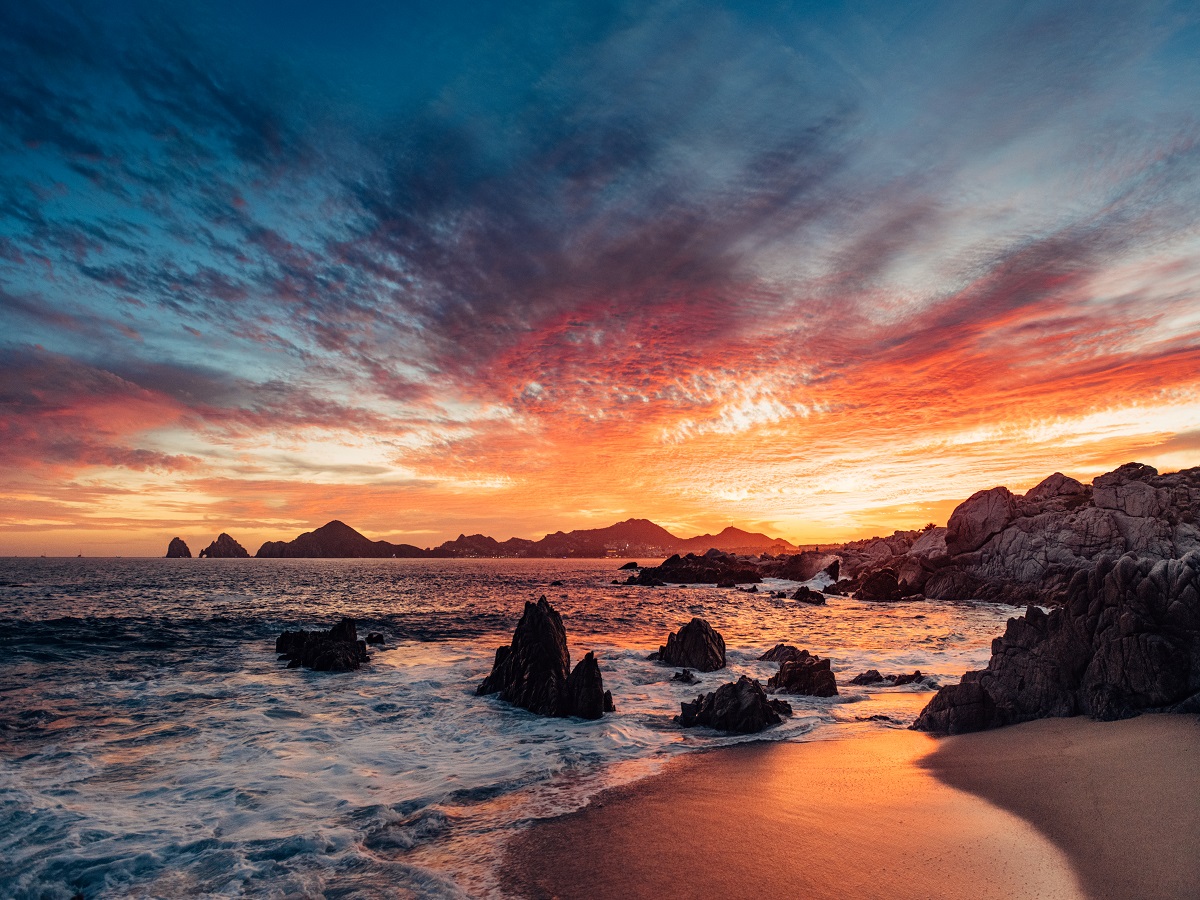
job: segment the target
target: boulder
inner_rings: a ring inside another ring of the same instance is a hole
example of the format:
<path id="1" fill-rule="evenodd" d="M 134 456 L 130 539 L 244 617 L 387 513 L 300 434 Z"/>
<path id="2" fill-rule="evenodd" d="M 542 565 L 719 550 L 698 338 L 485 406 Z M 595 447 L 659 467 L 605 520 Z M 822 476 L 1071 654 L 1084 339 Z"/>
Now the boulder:
<path id="1" fill-rule="evenodd" d="M 180 537 L 175 537 L 170 542 L 166 553 L 165 558 L 192 558 L 191 552 L 187 544 Z"/>
<path id="2" fill-rule="evenodd" d="M 572 672 L 565 632 L 560 616 L 543 595 L 537 603 L 527 602 L 510 644 L 497 649 L 492 670 L 477 690 L 477 695 L 499 693 L 501 699 L 539 715 L 556 717 L 577 716 L 594 719 L 613 708 L 611 695 L 604 691 L 601 673 L 594 655 L 589 652 Z"/>
<path id="3" fill-rule="evenodd" d="M 350 671 L 358 668 L 361 663 L 369 661 L 365 642 L 357 639 L 356 622 L 347 617 L 327 631 L 285 631 L 276 640 L 276 653 L 289 660 L 289 668 L 305 667 L 318 671 Z"/>
<path id="4" fill-rule="evenodd" d="M 1006 487 L 998 487 L 977 492 L 956 508 L 949 519 L 945 541 L 948 554 L 952 556 L 977 550 L 991 538 L 1005 528 L 1019 513 L 1016 499 Z"/>
<path id="5" fill-rule="evenodd" d="M 619 567 L 620 570 L 635 570 L 639 569 L 639 563 L 635 561 L 631 561 L 626 563 Z"/>
<path id="6" fill-rule="evenodd" d="M 372 645 L 382 644 L 384 641 L 383 635 L 378 632 L 369 632 L 365 640 L 367 644 Z"/>
<path id="7" fill-rule="evenodd" d="M 791 715 L 791 707 L 786 702 L 769 698 L 759 682 L 743 675 L 737 681 L 724 684 L 712 693 L 698 696 L 695 701 L 681 703 L 681 712 L 674 720 L 683 727 L 705 726 L 719 730 L 738 733 L 757 733 L 772 725 L 779 724 L 783 715 Z"/>
<path id="8" fill-rule="evenodd" d="M 700 679 L 689 669 L 685 668 L 675 673 L 672 677 L 672 681 L 680 682 L 685 684 L 692 685 L 699 683 Z"/>
<path id="9" fill-rule="evenodd" d="M 217 539 L 200 552 L 199 558 L 249 558 L 249 554 L 242 545 L 226 533 L 221 533 Z"/>
<path id="10" fill-rule="evenodd" d="M 768 689 L 784 693 L 797 694 L 820 697 L 829 697 L 838 695 L 835 679 L 830 666 L 830 661 L 810 654 L 802 649 L 799 655 L 782 662 L 778 673 L 768 679 Z"/>
<path id="11" fill-rule="evenodd" d="M 849 684 L 857 686 L 883 685 L 890 686 L 903 686 L 909 684 L 931 682 L 930 678 L 924 675 L 918 670 L 908 674 L 895 674 L 883 675 L 877 670 L 871 669 L 851 679 Z"/>
<path id="12" fill-rule="evenodd" d="M 724 668 L 726 664 L 725 643 L 721 635 L 717 632 L 703 619 L 697 617 L 674 633 L 668 635 L 667 641 L 653 657 L 665 665 L 691 668 L 703 672 L 708 672 Z"/>
<path id="13" fill-rule="evenodd" d="M 896 572 L 888 567 L 867 575 L 860 588 L 853 594 L 854 598 L 870 602 L 893 602 L 898 601 L 902 598 L 901 591 Z"/>
<path id="14" fill-rule="evenodd" d="M 1004 636 L 993 641 L 991 658 L 986 669 L 965 674 L 960 684 L 943 687 L 920 714 L 915 729 L 956 734 L 1040 718 L 1085 714 L 1098 719 L 1125 718 L 1147 710 L 1200 709 L 1200 552 L 1194 550 L 1179 559 L 1159 560 L 1128 554 L 1115 561 L 1103 559 L 1091 571 L 1079 571 L 1071 579 L 1063 606 L 1046 613 L 1033 605 L 1023 617 L 1009 619 Z"/>
<path id="15" fill-rule="evenodd" d="M 826 601 L 822 593 L 813 590 L 805 586 L 800 586 L 792 596 L 792 600 L 811 605 L 824 605 Z"/>
<path id="16" fill-rule="evenodd" d="M 791 659 L 802 657 L 807 655 L 807 651 L 802 650 L 791 645 L 780 643 L 759 657 L 759 661 L 777 662 L 781 663 Z"/>

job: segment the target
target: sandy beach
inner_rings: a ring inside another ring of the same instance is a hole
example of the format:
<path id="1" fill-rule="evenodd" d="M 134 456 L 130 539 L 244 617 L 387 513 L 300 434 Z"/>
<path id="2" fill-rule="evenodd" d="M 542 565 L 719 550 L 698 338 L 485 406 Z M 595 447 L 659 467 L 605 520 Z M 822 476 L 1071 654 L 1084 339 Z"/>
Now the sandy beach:
<path id="1" fill-rule="evenodd" d="M 502 875 L 506 891 L 527 897 L 752 897 L 800 893 L 807 898 L 1194 897 L 1200 889 L 1195 847 L 1200 845 L 1200 777 L 1195 766 L 1200 730 L 1195 717 L 1146 716 L 1117 724 L 1063 719 L 939 741 L 907 730 L 811 743 L 757 743 L 678 758 L 657 776 L 604 793 L 580 813 L 534 825 L 511 842 Z"/>

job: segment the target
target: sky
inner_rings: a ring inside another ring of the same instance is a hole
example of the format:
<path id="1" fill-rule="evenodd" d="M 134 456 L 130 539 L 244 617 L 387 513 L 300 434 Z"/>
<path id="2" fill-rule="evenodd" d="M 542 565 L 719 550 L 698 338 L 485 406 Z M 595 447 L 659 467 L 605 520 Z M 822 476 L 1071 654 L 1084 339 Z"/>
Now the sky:
<path id="1" fill-rule="evenodd" d="M 645 516 L 684 536 L 735 525 L 808 544 L 945 522 L 957 501 L 997 483 L 1024 491 L 1055 470 L 1086 480 L 1133 459 L 1170 471 L 1200 464 L 1200 7 L 1191 2 L 654 3 L 581 2 L 37 2 L 0 3 L 0 554 L 161 555 L 176 534 L 198 549 L 226 530 L 250 549 L 340 518 L 372 537 L 432 546 L 461 533 L 529 537 Z"/>

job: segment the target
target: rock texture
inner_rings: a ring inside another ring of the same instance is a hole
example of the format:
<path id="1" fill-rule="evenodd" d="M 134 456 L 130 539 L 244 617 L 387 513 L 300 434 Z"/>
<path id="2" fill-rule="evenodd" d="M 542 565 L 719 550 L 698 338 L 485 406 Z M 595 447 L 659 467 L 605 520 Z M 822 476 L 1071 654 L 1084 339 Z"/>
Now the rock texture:
<path id="1" fill-rule="evenodd" d="M 803 649 L 797 654 L 783 661 L 777 674 L 770 677 L 767 685 L 769 690 L 785 693 L 822 697 L 836 696 L 838 692 L 834 676 L 831 670 L 830 661 L 810 654 Z"/>
<path id="2" fill-rule="evenodd" d="M 757 733 L 772 725 L 779 724 L 783 715 L 791 715 L 792 711 L 790 705 L 783 701 L 769 698 L 759 682 L 742 675 L 737 682 L 726 683 L 712 693 L 698 696 L 695 701 L 681 703 L 681 712 L 674 720 L 683 727 L 705 726 L 724 731 L 739 733 Z"/>
<path id="3" fill-rule="evenodd" d="M 175 537 L 170 542 L 164 558 L 192 558 L 192 554 L 187 544 L 180 537 Z"/>
<path id="4" fill-rule="evenodd" d="M 826 600 L 823 594 L 804 586 L 800 586 L 792 596 L 791 599 L 795 601 L 811 605 L 825 605 Z"/>
<path id="5" fill-rule="evenodd" d="M 604 690 L 601 672 L 593 653 L 588 653 L 572 672 L 565 632 L 560 616 L 543 595 L 537 603 L 527 602 L 510 644 L 497 649 L 492 671 L 476 691 L 478 695 L 499 693 L 501 699 L 540 715 L 555 717 L 577 716 L 596 720 L 614 708 L 611 694 Z"/>
<path id="6" fill-rule="evenodd" d="M 871 602 L 895 602 L 902 599 L 902 593 L 896 572 L 890 568 L 884 568 L 867 576 L 863 581 L 861 587 L 853 594 L 854 598 Z"/>
<path id="7" fill-rule="evenodd" d="M 347 671 L 357 669 L 361 663 L 369 661 L 365 642 L 358 639 L 355 620 L 344 617 L 340 622 L 328 631 L 285 631 L 276 640 L 276 653 L 289 660 L 289 668 L 305 667 L 318 671 Z"/>
<path id="8" fill-rule="evenodd" d="M 802 657 L 807 655 L 807 651 L 802 650 L 794 646 L 780 643 L 759 657 L 758 661 L 766 661 L 783 663 L 788 660 Z"/>
<path id="9" fill-rule="evenodd" d="M 726 649 L 723 637 L 702 618 L 694 618 L 677 632 L 668 635 L 667 642 L 651 658 L 669 666 L 690 668 L 703 672 L 713 671 L 726 667 Z"/>
<path id="10" fill-rule="evenodd" d="M 762 579 L 754 563 L 744 558 L 713 549 L 700 556 L 690 553 L 685 556 L 673 555 L 657 567 L 645 567 L 639 570 L 636 575 L 631 575 L 627 583 L 633 585 L 659 586 L 665 583 L 696 584 L 713 584 L 732 587 L 737 584 L 758 584 Z"/>
<path id="11" fill-rule="evenodd" d="M 1074 574 L 1063 605 L 1047 614 L 1031 606 L 1023 617 L 1010 619 L 1004 636 L 993 641 L 991 660 L 985 670 L 967 673 L 960 684 L 943 687 L 921 714 L 914 727 L 921 730 L 948 733 L 975 731 L 1038 718 L 1084 714 L 1101 719 L 1127 718 L 1146 710 L 1200 711 L 1200 552 L 1193 551 L 1178 559 L 1141 558 L 1131 553 L 1116 561 L 1102 560 L 1093 570 Z M 1137 498 L 1134 503 L 1161 501 Z"/>
<path id="12" fill-rule="evenodd" d="M 217 539 L 200 552 L 199 558 L 249 558 L 249 554 L 242 545 L 226 533 L 221 533 Z"/>

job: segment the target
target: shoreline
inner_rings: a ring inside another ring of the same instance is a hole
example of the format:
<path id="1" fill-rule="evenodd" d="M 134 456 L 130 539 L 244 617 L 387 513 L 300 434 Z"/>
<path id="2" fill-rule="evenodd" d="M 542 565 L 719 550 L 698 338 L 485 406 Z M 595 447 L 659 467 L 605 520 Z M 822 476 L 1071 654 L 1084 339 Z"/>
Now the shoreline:
<path id="1" fill-rule="evenodd" d="M 579 812 L 534 823 L 508 841 L 499 878 L 505 895 L 528 897 L 751 897 L 800 893 L 809 898 L 1095 897 L 1195 897 L 1200 891 L 1200 800 L 1200 720 L 1193 716 L 1147 716 L 1106 724 L 1083 719 L 1049 720 L 948 739 L 902 730 L 811 742 L 756 742 L 681 756 L 656 775 L 603 793 Z"/>

